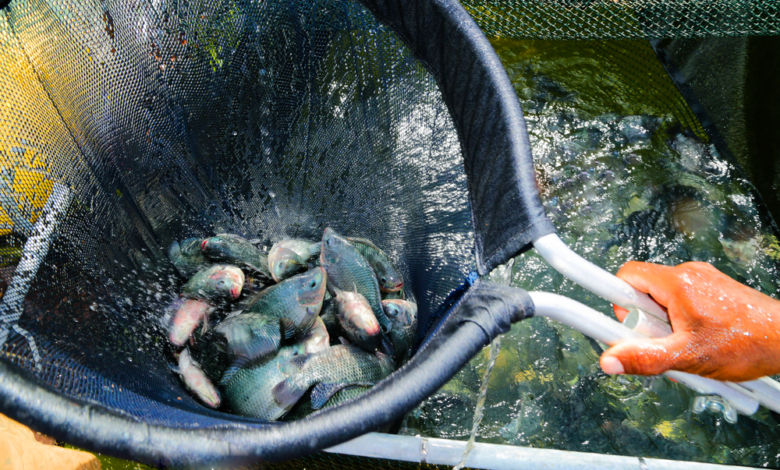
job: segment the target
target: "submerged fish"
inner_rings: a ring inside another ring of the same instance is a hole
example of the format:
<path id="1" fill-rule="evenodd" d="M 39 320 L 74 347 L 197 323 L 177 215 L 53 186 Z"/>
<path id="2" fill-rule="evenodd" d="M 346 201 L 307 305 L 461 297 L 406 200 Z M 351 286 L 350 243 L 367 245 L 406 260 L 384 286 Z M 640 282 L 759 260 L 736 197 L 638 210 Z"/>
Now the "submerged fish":
<path id="1" fill-rule="evenodd" d="M 185 277 L 189 277 L 210 263 L 203 254 L 200 248 L 202 241 L 200 238 L 190 238 L 181 242 L 175 241 L 168 247 L 168 257 L 178 271 Z"/>
<path id="2" fill-rule="evenodd" d="M 329 284 L 341 290 L 357 292 L 365 297 L 381 327 L 386 331 L 390 326 L 382 308 L 379 287 L 373 270 L 370 265 L 357 249 L 344 238 L 340 236 L 331 228 L 327 228 L 324 232 L 322 246 L 321 259 L 321 266 L 327 271 Z"/>
<path id="3" fill-rule="evenodd" d="M 362 295 L 355 292 L 344 291 L 337 288 L 332 288 L 335 295 L 334 299 L 337 307 L 336 314 L 341 328 L 349 340 L 364 350 L 371 352 L 376 350 L 381 341 L 380 326 L 367 301 Z"/>
<path id="4" fill-rule="evenodd" d="M 268 254 L 268 260 L 270 271 L 274 281 L 278 282 L 300 272 L 308 270 L 308 261 L 314 257 L 319 256 L 321 244 L 303 240 L 289 239 L 275 243 Z"/>
<path id="5" fill-rule="evenodd" d="M 319 314 L 322 304 L 327 278 L 323 268 L 316 268 L 308 272 L 292 277 L 262 291 L 256 295 L 251 304 L 240 314 L 227 318 L 214 329 L 225 336 L 229 353 L 238 357 L 236 366 L 247 361 L 266 357 L 278 350 L 282 340 L 295 338 L 310 328 Z"/>
<path id="6" fill-rule="evenodd" d="M 403 288 L 403 278 L 400 272 L 394 265 L 389 256 L 383 251 L 367 239 L 346 237 L 347 239 L 369 263 L 374 271 L 377 279 L 379 287 L 382 292 L 396 292 Z"/>
<path id="7" fill-rule="evenodd" d="M 186 387 L 199 399 L 207 405 L 213 408 L 218 408 L 221 402 L 220 394 L 215 387 L 200 368 L 199 364 L 192 359 L 187 348 L 184 348 L 179 354 L 177 371 L 181 377 Z"/>
<path id="8" fill-rule="evenodd" d="M 169 329 L 169 341 L 174 345 L 179 347 L 184 345 L 199 325 L 208 321 L 208 316 L 216 309 L 205 301 L 195 299 L 179 298 L 172 304 L 170 308 L 175 310 Z"/>
<path id="9" fill-rule="evenodd" d="M 409 359 L 413 345 L 417 324 L 417 304 L 403 300 L 392 299 L 394 300 L 383 300 L 382 303 L 388 318 L 391 324 L 391 328 L 387 333 L 394 347 L 396 354 L 396 358 L 399 364 Z"/>
<path id="10" fill-rule="evenodd" d="M 234 266 L 224 265 L 215 265 L 204 269 L 195 274 L 182 288 L 182 293 L 185 297 L 209 301 L 219 301 L 224 299 L 231 300 L 236 300 L 240 295 L 245 281 L 245 277 L 242 271 L 238 268 Z"/>
<path id="11" fill-rule="evenodd" d="M 308 355 L 294 356 L 287 359 L 291 370 L 297 371 L 273 388 L 273 394 L 278 405 L 286 410 L 291 409 L 307 391 L 312 388 L 311 401 L 315 409 L 322 407 L 335 394 L 343 389 L 355 386 L 371 386 L 388 376 L 394 369 L 394 364 L 391 358 L 380 353 L 372 354 L 354 346 L 337 345 L 319 353 Z"/>
<path id="12" fill-rule="evenodd" d="M 221 384 L 226 402 L 232 411 L 241 415 L 267 420 L 275 420 L 281 418 L 289 410 L 278 405 L 272 392 L 274 386 L 289 377 L 291 370 L 286 366 L 288 358 L 294 354 L 294 347 L 283 347 L 275 356 L 237 371 L 229 380 L 224 380 Z"/>
<path id="13" fill-rule="evenodd" d="M 213 260 L 229 263 L 255 272 L 269 279 L 273 278 L 268 268 L 268 260 L 266 254 L 246 239 L 237 235 L 221 233 L 216 236 L 208 238 L 202 241 L 200 248 L 206 257 Z"/>

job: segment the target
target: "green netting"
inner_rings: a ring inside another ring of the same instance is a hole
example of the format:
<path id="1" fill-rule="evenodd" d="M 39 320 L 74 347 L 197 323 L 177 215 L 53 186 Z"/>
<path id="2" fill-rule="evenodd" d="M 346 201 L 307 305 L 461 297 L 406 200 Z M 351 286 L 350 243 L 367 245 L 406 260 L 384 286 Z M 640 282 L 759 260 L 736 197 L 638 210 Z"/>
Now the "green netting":
<path id="1" fill-rule="evenodd" d="M 473 17 L 487 36 L 548 39 L 588 39 L 693 38 L 762 35 L 776 35 L 780 33 L 780 3 L 769 0 L 720 0 L 712 1 L 690 0 L 554 0 L 462 0 L 461 2 Z"/>

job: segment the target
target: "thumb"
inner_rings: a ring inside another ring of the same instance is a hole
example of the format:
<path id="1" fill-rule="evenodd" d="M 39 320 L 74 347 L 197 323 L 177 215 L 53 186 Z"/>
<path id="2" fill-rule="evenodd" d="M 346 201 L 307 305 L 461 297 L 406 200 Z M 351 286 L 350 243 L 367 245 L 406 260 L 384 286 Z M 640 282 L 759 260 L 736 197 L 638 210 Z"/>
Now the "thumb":
<path id="1" fill-rule="evenodd" d="M 600 364 L 605 373 L 612 374 L 653 375 L 658 375 L 683 363 L 685 355 L 684 350 L 687 341 L 683 333 L 678 333 L 662 338 L 635 339 L 622 342 L 612 347 L 602 354 Z"/>

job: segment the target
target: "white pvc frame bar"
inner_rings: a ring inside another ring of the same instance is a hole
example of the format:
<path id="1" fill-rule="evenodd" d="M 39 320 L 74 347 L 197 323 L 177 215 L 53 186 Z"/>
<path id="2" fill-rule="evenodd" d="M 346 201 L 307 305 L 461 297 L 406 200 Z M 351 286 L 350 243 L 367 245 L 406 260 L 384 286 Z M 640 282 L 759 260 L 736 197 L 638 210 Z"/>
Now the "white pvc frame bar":
<path id="1" fill-rule="evenodd" d="M 554 269 L 588 290 L 625 309 L 637 308 L 669 323 L 668 315 L 653 299 L 607 271 L 584 259 L 572 250 L 554 233 L 540 238 L 533 243 L 537 251 Z M 546 316 L 568 325 L 587 335 L 610 345 L 625 339 L 645 337 L 607 316 L 568 298 L 540 292 L 531 292 L 537 315 Z M 668 371 L 665 375 L 703 394 L 715 394 L 724 398 L 742 414 L 751 415 L 757 410 L 758 403 L 780 414 L 780 383 L 766 377 L 753 381 L 738 383 L 722 382 L 676 371 Z"/>
<path id="2" fill-rule="evenodd" d="M 467 458 L 466 467 L 471 468 L 497 470 L 567 470 L 575 468 L 579 470 L 643 469 L 648 470 L 723 470 L 724 466 L 714 464 L 601 454 L 481 443 L 475 443 L 474 447 Z M 467 444 L 465 441 L 374 433 L 369 433 L 325 450 L 330 453 L 452 467 L 459 463 Z"/>

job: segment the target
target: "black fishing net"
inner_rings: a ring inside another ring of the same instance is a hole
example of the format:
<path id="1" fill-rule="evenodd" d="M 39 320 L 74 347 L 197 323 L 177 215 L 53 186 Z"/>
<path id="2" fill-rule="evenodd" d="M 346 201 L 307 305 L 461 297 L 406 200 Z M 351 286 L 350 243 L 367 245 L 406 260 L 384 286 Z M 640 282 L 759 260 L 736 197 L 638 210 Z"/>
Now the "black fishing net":
<path id="1" fill-rule="evenodd" d="M 144 425 L 183 429 L 267 427 L 266 423 L 206 409 L 187 393 L 169 364 L 162 314 L 185 281 L 174 270 L 164 250 L 172 241 L 227 232 L 259 240 L 263 247 L 287 237 L 318 239 L 327 226 L 347 235 L 370 239 L 389 253 L 404 273 L 407 294 L 419 305 L 419 339 L 452 305 L 444 301 L 466 284 L 472 271 L 489 269 L 552 228 L 541 210 L 512 195 L 521 180 L 533 182 L 533 172 L 517 179 L 502 169 L 501 161 L 516 171 L 517 146 L 528 155 L 527 140 L 503 137 L 502 126 L 468 110 L 497 100 L 481 75 L 488 73 L 472 60 L 460 72 L 451 65 L 456 47 L 445 58 L 420 49 L 431 43 L 418 28 L 399 28 L 415 52 L 360 3 L 345 0 L 260 2 L 210 1 L 206 2 L 15 2 L 0 14 L 3 182 L 4 259 L 0 360 L 48 391 Z M 482 210 L 483 217 L 471 215 L 482 203 L 494 207 L 529 206 L 537 219 L 517 224 Z M 441 89 L 460 90 L 472 79 L 483 90 L 446 105 Z M 498 184 L 474 194 L 467 189 L 494 174 L 510 175 L 506 192 Z M 439 34 L 439 44 L 469 37 L 462 31 Z M 484 110 L 494 120 L 507 113 L 499 107 Z M 471 139 L 459 138 L 456 125 L 470 128 Z M 51 237 L 41 241 L 41 226 L 54 227 Z M 506 120 L 522 123 L 517 106 Z M 38 270 L 21 267 L 38 255 Z M 464 154 L 472 156 L 471 171 L 464 168 Z M 494 190 L 509 200 L 493 204 Z M 493 234 L 513 233 L 508 243 Z M 490 163 L 482 154 L 502 157 Z M 473 224 L 484 222 L 477 236 Z"/>
<path id="2" fill-rule="evenodd" d="M 91 8 L 64 4 L 16 4 L 8 10 L 3 33 L 17 47 L 3 50 L 30 61 L 28 88 L 38 88 L 38 106 L 50 111 L 51 123 L 70 150 L 54 149 L 35 121 L 16 123 L 24 155 L 38 153 L 43 182 L 61 181 L 73 190 L 73 200 L 26 300 L 19 325 L 31 334 L 41 355 L 39 378 L 58 392 L 99 403 L 149 423 L 178 427 L 214 426 L 237 418 L 205 410 L 181 388 L 162 351 L 161 309 L 179 293 L 182 281 L 173 271 L 164 249 L 173 241 L 227 231 L 270 242 L 290 237 L 317 239 L 325 227 L 373 240 L 398 261 L 425 322 L 475 267 L 473 234 L 459 140 L 434 79 L 387 28 L 379 24 L 367 10 L 354 2 L 321 2 L 237 4 L 231 2 L 178 5 L 165 11 L 150 4 L 97 4 Z M 6 360 L 32 370 L 30 344 L 23 336 L 12 334 L 3 349 Z M 22 184 L 30 171 L 11 159 L 8 184 Z M 31 45 L 41 40 L 53 42 L 48 47 Z"/>

